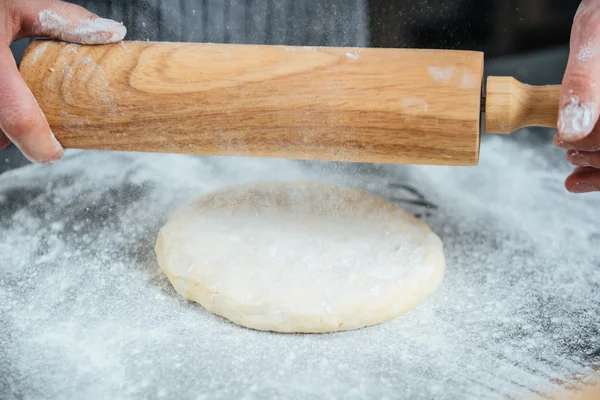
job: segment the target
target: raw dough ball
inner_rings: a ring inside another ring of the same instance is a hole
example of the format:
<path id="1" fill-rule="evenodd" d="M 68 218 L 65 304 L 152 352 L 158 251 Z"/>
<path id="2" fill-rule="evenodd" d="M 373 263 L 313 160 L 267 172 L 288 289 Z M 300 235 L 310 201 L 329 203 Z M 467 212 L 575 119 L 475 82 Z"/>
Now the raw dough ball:
<path id="1" fill-rule="evenodd" d="M 156 248 L 158 263 L 178 293 L 188 299 L 199 303 L 209 311 L 249 328 L 281 332 L 328 332 L 355 329 L 384 322 L 407 312 L 429 295 L 441 281 L 445 268 L 442 241 L 425 224 L 394 204 L 361 191 L 342 188 L 332 184 L 315 182 L 261 182 L 229 188 L 206 195 L 176 211 L 159 233 Z"/>

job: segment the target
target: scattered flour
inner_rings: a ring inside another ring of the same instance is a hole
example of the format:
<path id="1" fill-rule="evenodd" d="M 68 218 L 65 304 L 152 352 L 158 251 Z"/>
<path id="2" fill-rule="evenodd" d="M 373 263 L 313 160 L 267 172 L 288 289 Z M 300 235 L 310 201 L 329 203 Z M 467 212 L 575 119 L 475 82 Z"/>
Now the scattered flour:
<path id="1" fill-rule="evenodd" d="M 357 61 L 359 59 L 359 55 L 357 53 L 347 52 L 345 56 L 354 61 Z"/>
<path id="2" fill-rule="evenodd" d="M 102 43 L 114 43 L 122 40 L 126 35 L 126 28 L 121 24 L 109 19 L 99 18 L 92 19 L 86 19 L 79 22 L 74 28 L 71 34 L 81 38 L 81 43 L 87 44 Z"/>
<path id="3" fill-rule="evenodd" d="M 67 20 L 55 12 L 51 10 L 44 10 L 39 13 L 38 19 L 40 23 L 43 28 L 50 30 L 56 30 L 64 27 L 68 24 Z"/>
<path id="4" fill-rule="evenodd" d="M 468 71 L 464 71 L 463 74 L 461 82 L 459 87 L 463 89 L 471 89 L 476 87 L 478 83 L 477 80 L 478 79 L 475 75 Z"/>
<path id="5" fill-rule="evenodd" d="M 596 56 L 596 51 L 594 47 L 592 45 L 588 44 L 588 45 L 583 46 L 579 51 L 576 56 L 577 60 L 581 63 L 584 63 L 590 60 L 594 57 Z"/>
<path id="6" fill-rule="evenodd" d="M 538 398 L 584 379 L 600 364 L 600 336 L 597 312 L 600 306 L 600 254 L 594 250 L 600 243 L 596 196 L 570 196 L 561 185 L 570 168 L 561 152 L 541 132 L 523 131 L 507 137 L 484 137 L 479 167 L 432 167 L 369 165 L 238 158 L 209 158 L 188 156 L 67 151 L 64 161 L 49 167 L 33 165 L 0 175 L 0 332 L 0 390 L 4 398 L 197 398 L 332 398 L 485 399 Z M 320 178 L 363 189 L 396 202 L 425 220 L 443 239 L 448 266 L 444 281 L 430 299 L 405 316 L 382 325 L 351 332 L 322 335 L 284 335 L 246 330 L 181 299 L 158 269 L 152 250 L 157 232 L 176 206 L 202 193 L 233 184 L 268 178 L 287 180 Z"/>
<path id="7" fill-rule="evenodd" d="M 449 84 L 454 76 L 455 68 L 451 66 L 449 67 L 428 67 L 429 74 L 434 80 L 434 81 L 445 84 Z"/>
<path id="8" fill-rule="evenodd" d="M 47 48 L 48 43 L 42 43 L 37 47 L 35 48 L 30 57 L 31 57 L 31 62 L 36 63 L 39 59 L 45 52 Z"/>

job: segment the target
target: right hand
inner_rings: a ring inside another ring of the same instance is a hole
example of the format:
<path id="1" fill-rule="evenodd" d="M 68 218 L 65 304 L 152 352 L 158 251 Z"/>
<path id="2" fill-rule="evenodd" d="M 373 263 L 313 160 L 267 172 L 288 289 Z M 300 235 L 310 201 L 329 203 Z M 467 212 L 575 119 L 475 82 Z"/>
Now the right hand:
<path id="1" fill-rule="evenodd" d="M 14 41 L 25 37 L 42 36 L 79 44 L 106 44 L 122 41 L 126 34 L 126 28 L 118 22 L 101 18 L 79 6 L 56 0 L 0 0 L 0 150 L 6 148 L 12 141 L 29 160 L 40 163 L 48 163 L 60 160 L 64 151 L 54 136 L 43 113 L 31 92 L 21 77 L 9 46 Z"/>
<path id="2" fill-rule="evenodd" d="M 564 183 L 568 190 L 574 193 L 582 193 L 600 191 L 600 124 L 597 123 L 600 115 L 600 0 L 582 0 L 574 19 L 571 35 L 569 60 L 562 84 L 561 91 L 560 111 L 558 123 L 558 133 L 553 142 L 559 147 L 567 150 L 567 160 L 576 167 Z"/>

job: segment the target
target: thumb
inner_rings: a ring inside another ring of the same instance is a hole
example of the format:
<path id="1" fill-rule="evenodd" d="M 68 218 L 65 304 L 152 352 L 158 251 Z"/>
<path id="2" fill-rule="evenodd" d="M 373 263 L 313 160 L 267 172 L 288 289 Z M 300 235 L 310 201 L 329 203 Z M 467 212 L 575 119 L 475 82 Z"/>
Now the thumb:
<path id="1" fill-rule="evenodd" d="M 570 54 L 561 89 L 560 108 L 558 123 L 558 138 L 565 142 L 581 140 L 590 134 L 596 125 L 600 112 L 600 2 L 593 0 L 583 0 L 575 17 L 571 34 L 570 49 Z"/>
<path id="2" fill-rule="evenodd" d="M 0 46 L 0 71 L 2 71 L 2 79 L 0 79 L 0 121 L 0 147 L 6 147 L 9 138 L 21 150 L 26 157 L 32 161 L 44 163 L 58 160 L 62 157 L 63 151 L 61 146 L 54 136 L 39 106 L 31 92 L 21 78 L 15 62 L 8 47 Z"/>
<path id="3" fill-rule="evenodd" d="M 122 24 L 112 20 L 101 18 L 80 6 L 56 0 L 32 1 L 23 1 L 20 11 L 22 24 L 22 30 L 19 36 L 42 36 L 80 44 L 107 44 L 121 41 L 125 37 L 127 30 Z"/>

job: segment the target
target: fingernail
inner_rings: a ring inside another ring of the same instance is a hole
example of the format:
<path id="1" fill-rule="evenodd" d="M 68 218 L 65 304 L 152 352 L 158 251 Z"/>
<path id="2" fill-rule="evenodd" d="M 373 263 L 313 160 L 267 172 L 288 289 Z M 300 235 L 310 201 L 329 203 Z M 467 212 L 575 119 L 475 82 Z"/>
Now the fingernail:
<path id="1" fill-rule="evenodd" d="M 571 192 L 576 193 L 585 193 L 592 192 L 597 190 L 593 185 L 588 182 L 582 181 L 578 181 L 580 182 L 575 182 L 573 186 L 571 188 Z"/>
<path id="2" fill-rule="evenodd" d="M 569 140 L 574 140 L 581 139 L 589 135 L 595 126 L 597 105 L 593 102 L 585 103 L 581 103 L 578 96 L 572 96 L 567 104 L 560 110 L 558 124 L 558 130 L 562 139 Z"/>

